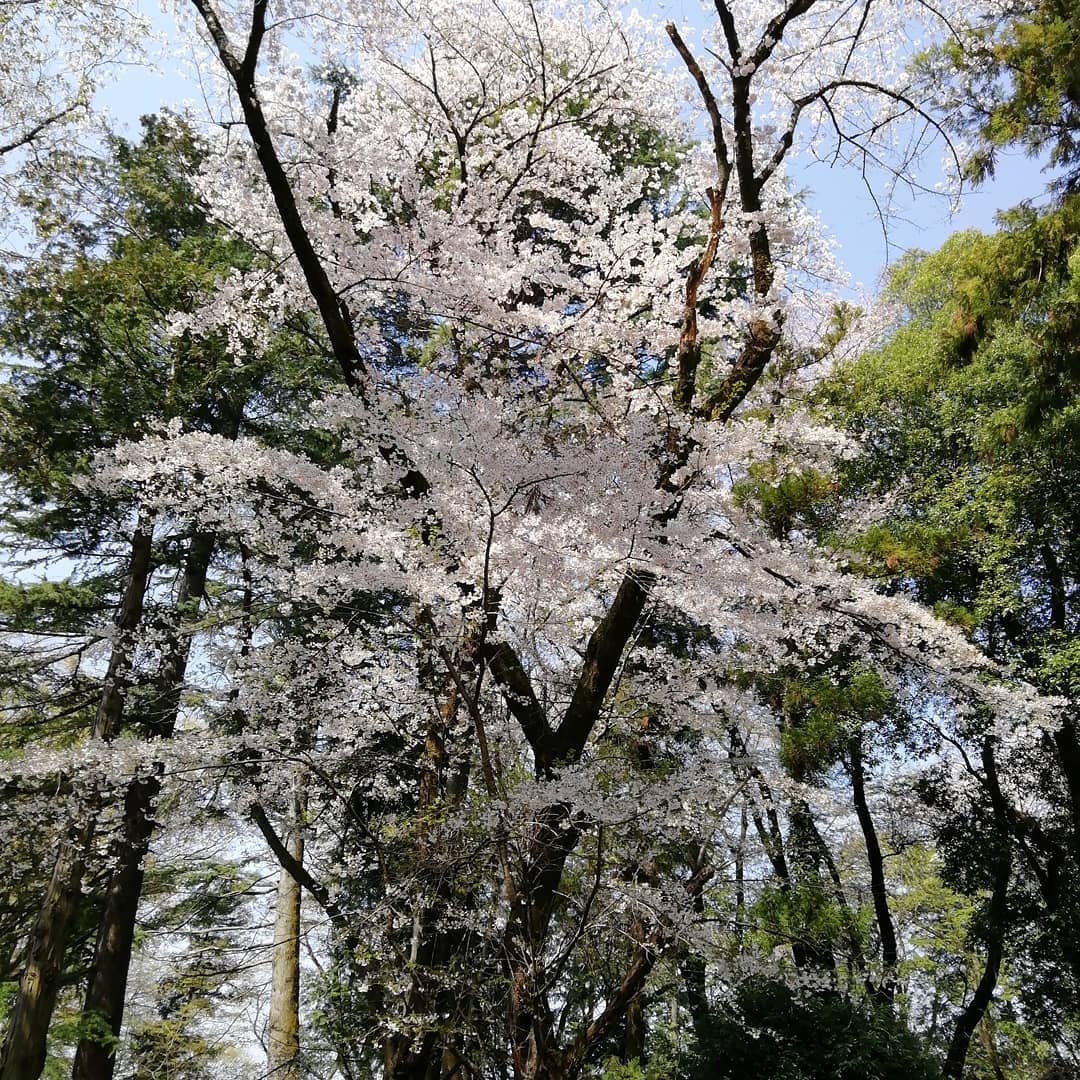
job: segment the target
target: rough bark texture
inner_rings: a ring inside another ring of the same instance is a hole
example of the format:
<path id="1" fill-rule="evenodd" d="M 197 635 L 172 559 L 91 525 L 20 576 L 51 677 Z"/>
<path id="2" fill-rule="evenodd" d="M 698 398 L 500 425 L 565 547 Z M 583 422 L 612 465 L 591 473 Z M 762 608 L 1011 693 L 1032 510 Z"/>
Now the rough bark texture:
<path id="1" fill-rule="evenodd" d="M 32 1080 L 40 1076 L 45 1064 L 47 1034 L 59 987 L 67 946 L 80 903 L 82 879 L 85 871 L 85 853 L 91 842 L 92 826 L 85 824 L 73 826 L 62 842 L 32 935 L 15 1005 L 9 1024 L 0 1076 L 5 1080 Z"/>
<path id="2" fill-rule="evenodd" d="M 153 830 L 152 807 L 160 788 L 160 780 L 154 775 L 132 782 L 126 790 L 121 838 L 117 846 L 117 862 L 107 884 L 98 937 L 83 1016 L 93 1020 L 94 1030 L 111 1032 L 112 1039 L 83 1037 L 78 1044 L 72 1075 L 73 1080 L 108 1080 L 113 1074 L 115 1063 L 115 1039 L 119 1038 L 137 910 L 144 876 L 143 862 Z"/>
<path id="3" fill-rule="evenodd" d="M 113 852 L 114 867 L 108 881 L 83 1014 L 94 1021 L 94 1029 L 110 1031 L 113 1040 L 118 1039 L 122 1024 L 127 983 L 144 875 L 144 864 L 154 829 L 153 808 L 161 787 L 161 768 L 157 765 L 152 775 L 139 777 L 130 783 L 125 794 L 123 821 Z M 179 624 L 171 635 L 155 682 L 151 705 L 140 719 L 148 736 L 170 738 L 175 728 L 190 651 L 191 636 Z M 205 592 L 208 569 L 214 546 L 214 537 L 198 533 L 191 541 L 177 598 L 176 616 L 178 623 L 196 614 Z M 85 1036 L 78 1043 L 72 1074 L 73 1080 L 110 1080 L 116 1067 L 112 1040 Z"/>
<path id="4" fill-rule="evenodd" d="M 26 962 L 9 1023 L 0 1070 L 0 1080 L 36 1080 L 45 1066 L 48 1031 L 55 1005 L 72 929 L 78 912 L 86 861 L 96 830 L 96 807 L 90 806 L 83 820 L 72 823 L 60 844 L 53 870 L 28 947 Z M 112 738 L 121 722 L 128 679 L 132 633 L 142 620 L 144 599 L 151 570 L 152 527 L 143 521 L 133 534 L 127 581 L 115 621 L 117 637 L 107 668 L 92 730 L 93 738 L 105 740 Z"/>

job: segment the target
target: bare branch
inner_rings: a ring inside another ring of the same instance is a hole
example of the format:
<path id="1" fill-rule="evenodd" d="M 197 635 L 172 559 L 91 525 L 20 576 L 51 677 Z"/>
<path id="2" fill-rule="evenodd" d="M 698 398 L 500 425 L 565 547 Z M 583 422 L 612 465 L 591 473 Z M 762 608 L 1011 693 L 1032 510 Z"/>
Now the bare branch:
<path id="1" fill-rule="evenodd" d="M 292 876 L 296 882 L 306 889 L 319 904 L 336 925 L 346 925 L 348 920 L 346 915 L 332 899 L 327 888 L 311 876 L 309 871 L 291 854 L 274 829 L 260 803 L 255 803 L 251 808 L 251 816 L 282 868 Z"/>

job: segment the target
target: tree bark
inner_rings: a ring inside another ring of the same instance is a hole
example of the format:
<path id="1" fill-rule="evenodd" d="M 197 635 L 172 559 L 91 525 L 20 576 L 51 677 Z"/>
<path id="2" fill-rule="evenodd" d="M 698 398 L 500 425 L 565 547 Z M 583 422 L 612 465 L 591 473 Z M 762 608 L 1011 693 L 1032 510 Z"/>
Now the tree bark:
<path id="1" fill-rule="evenodd" d="M 871 878 L 871 894 L 880 938 L 883 968 L 882 980 L 877 992 L 883 1002 L 891 1005 L 895 992 L 898 955 L 898 946 L 889 908 L 884 872 L 884 859 L 866 797 L 861 735 L 857 733 L 850 739 L 849 750 L 854 804 L 863 835 Z"/>
<path id="2" fill-rule="evenodd" d="M 72 1075 L 75 1080 L 107 1080 L 113 1075 L 116 1042 L 119 1037 L 137 909 L 143 882 L 143 861 L 153 829 L 152 807 L 160 788 L 160 778 L 152 775 L 132 781 L 125 794 L 123 823 L 115 867 L 108 881 L 88 990 L 83 1009 L 83 1020 L 93 1020 L 93 1027 L 79 1040 Z"/>
<path id="3" fill-rule="evenodd" d="M 273 940 L 271 990 L 267 1040 L 268 1076 L 278 1080 L 302 1080 L 299 1037 L 301 884 L 283 867 L 279 876 Z M 304 854 L 303 822 L 307 803 L 302 776 L 296 775 L 294 782 L 290 811 L 292 820 L 284 841 L 291 857 L 302 866 Z"/>
<path id="4" fill-rule="evenodd" d="M 626 1006 L 622 1044 L 621 1060 L 628 1064 L 636 1062 L 643 1066 L 645 1062 L 647 1031 L 643 994 L 639 991 L 630 1000 Z M 645 937 L 645 925 L 639 916 L 635 916 L 630 927 L 630 938 L 634 942 L 631 967 L 636 967 L 644 958 L 643 942 Z"/>
<path id="5" fill-rule="evenodd" d="M 72 1080 L 111 1080 L 115 1065 L 114 1047 L 121 1030 L 127 982 L 136 927 L 137 910 L 144 882 L 144 863 L 154 829 L 153 808 L 161 787 L 162 766 L 158 764 L 151 775 L 138 777 L 126 789 L 121 831 L 114 849 L 114 868 L 109 878 L 83 1012 L 84 1018 L 93 1018 L 94 1028 L 79 1040 L 73 1067 Z M 190 651 L 191 635 L 178 625 L 171 636 L 155 685 L 152 705 L 140 719 L 148 735 L 170 739 L 175 728 Z M 207 573 L 215 542 L 213 535 L 197 534 L 191 542 L 177 600 L 177 620 L 196 615 L 205 591 Z M 102 1027 L 113 1037 L 100 1037 Z"/>
<path id="6" fill-rule="evenodd" d="M 41 1075 L 45 1065 L 47 1034 L 55 1004 L 71 929 L 78 913 L 87 850 L 92 842 L 93 826 L 85 822 L 81 825 L 73 825 L 62 842 L 31 939 L 26 963 L 4 1045 L 3 1063 L 0 1075 L 4 1080 L 31 1080 Z"/>
<path id="7" fill-rule="evenodd" d="M 971 999 L 958 1018 L 943 1069 L 944 1076 L 957 1080 L 962 1077 L 970 1042 L 990 1003 L 997 981 L 1004 950 L 1007 914 L 1007 896 L 1012 868 L 1008 826 L 1008 813 L 999 784 L 991 737 L 984 739 L 981 757 L 994 810 L 996 847 L 991 890 L 987 914 L 987 951 L 984 969 Z"/>
<path id="8" fill-rule="evenodd" d="M 45 1066 L 48 1031 L 56 1001 L 70 937 L 78 912 L 86 861 L 95 836 L 97 807 L 91 804 L 83 821 L 73 822 L 61 842 L 52 873 L 27 950 L 27 960 L 13 1008 L 0 1064 L 0 1080 L 37 1080 Z M 128 678 L 133 633 L 142 619 L 145 595 L 151 571 L 152 524 L 141 518 L 132 538 L 127 581 L 115 621 L 117 638 L 110 656 L 92 730 L 92 738 L 107 740 L 113 737 L 121 721 Z"/>

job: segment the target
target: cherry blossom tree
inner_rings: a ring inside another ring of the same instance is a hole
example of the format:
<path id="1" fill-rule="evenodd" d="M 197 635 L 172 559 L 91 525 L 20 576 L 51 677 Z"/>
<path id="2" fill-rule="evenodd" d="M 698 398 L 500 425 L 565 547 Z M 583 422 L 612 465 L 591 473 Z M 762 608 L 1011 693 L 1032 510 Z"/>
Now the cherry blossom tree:
<path id="1" fill-rule="evenodd" d="M 825 476 L 847 440 L 775 405 L 812 365 L 844 345 L 827 243 L 784 177 L 796 144 L 906 178 L 937 127 L 910 88 L 903 65 L 914 20 L 948 33 L 948 10 L 811 0 L 715 7 L 716 25 L 699 40 L 669 23 L 665 34 L 617 4 L 524 0 L 310 5 L 304 3 L 174 4 L 211 59 L 203 71 L 218 131 L 197 187 L 213 214 L 263 257 L 221 279 L 209 304 L 173 317 L 175 335 L 226 334 L 240 366 L 288 320 L 300 320 L 338 365 L 347 391 L 312 409 L 310 435 L 341 449 L 331 460 L 243 432 L 229 438 L 177 422 L 99 456 L 94 484 L 244 553 L 245 631 L 222 646 L 227 688 L 207 711 L 205 738 L 131 748 L 135 759 L 220 770 L 271 854 L 324 914 L 335 958 L 327 999 L 365 1033 L 338 1046 L 341 1072 L 407 1078 L 506 1071 L 530 1080 L 579 1077 L 615 1050 L 629 1061 L 643 1053 L 648 988 L 664 977 L 682 985 L 704 1030 L 713 982 L 737 983 L 745 959 L 819 989 L 840 986 L 839 936 L 810 922 L 756 952 L 728 948 L 773 899 L 748 884 L 750 866 L 771 865 L 782 901 L 838 910 L 849 972 L 889 1009 L 900 962 L 862 739 L 901 707 L 950 710 L 975 704 L 1009 718 L 1014 738 L 1053 722 L 1055 703 L 1009 681 L 962 635 L 913 602 L 882 596 L 800 528 L 773 528 L 744 485 L 775 463 Z M 846 876 L 821 822 L 855 810 L 881 957 L 866 958 Z M 839 766 L 851 776 L 850 803 L 820 778 Z M 688 122 L 679 106 L 688 95 L 702 115 Z M 827 713 L 828 745 L 811 745 Z M 297 812 L 298 772 L 309 809 Z"/>
<path id="2" fill-rule="evenodd" d="M 975 688 L 982 662 L 961 640 L 912 608 L 892 615 L 871 591 L 794 552 L 763 547 L 731 501 L 727 475 L 779 436 L 750 422 L 725 427 L 787 339 L 793 349 L 813 347 L 806 273 L 825 264 L 824 248 L 782 183 L 782 165 L 802 125 L 868 160 L 883 159 L 894 120 L 914 116 L 916 150 L 931 119 L 909 95 L 901 66 L 909 12 L 806 3 L 761 13 L 717 7 L 716 72 L 705 72 L 677 28 L 667 29 L 711 124 L 710 152 L 665 156 L 686 140 L 673 107 L 672 79 L 657 70 L 656 39 L 604 7 L 421 5 L 405 11 L 364 4 L 339 20 L 306 9 L 226 8 L 195 2 L 229 96 L 252 142 L 229 141 L 206 194 L 219 214 L 272 251 L 291 252 L 274 280 L 233 278 L 203 320 L 235 320 L 246 304 L 315 307 L 354 399 L 333 404 L 327 415 L 359 449 L 361 504 L 343 487 L 291 477 L 336 516 L 318 543 L 352 558 L 309 571 L 304 599 L 373 592 L 410 597 L 405 624 L 417 644 L 397 657 L 435 700 L 421 731 L 420 808 L 433 807 L 451 763 L 477 752 L 481 790 L 501 810 L 496 834 L 525 818 L 494 846 L 506 909 L 500 943 L 515 1068 L 524 1076 L 573 1075 L 625 1014 L 664 949 L 679 936 L 670 913 L 636 910 L 631 937 L 639 942 L 609 998 L 568 1032 L 552 1009 L 563 952 L 552 929 L 567 875 L 611 812 L 596 804 L 598 734 L 619 712 L 612 689 L 639 703 L 655 698 L 659 656 L 636 689 L 627 664 L 646 611 L 659 604 L 711 630 L 713 679 L 729 678 L 736 645 L 775 665 L 778 650 L 878 652 L 902 667 L 934 643 L 933 677 Z M 421 971 L 408 994 L 407 1013 L 421 1019 L 386 1035 L 387 1070 L 395 1076 L 424 1070 L 439 1048 L 424 1025 L 440 999 Z M 163 488 L 161 474 L 214 449 L 181 440 L 137 447 L 121 475 Z M 439 912 L 430 904 L 415 916 L 413 962 L 433 967 Z M 536 778 L 510 792 L 499 761 L 506 739 Z M 706 706 L 687 689 L 682 708 L 711 716 L 706 743 L 729 726 L 723 707 Z M 697 762 L 717 809 L 716 830 L 736 789 Z M 309 87 L 285 29 L 328 73 Z M 679 886 L 690 904 L 714 873 L 704 864 Z M 215 471 L 219 483 L 249 466 L 225 457 Z M 394 358 L 403 340 L 417 343 L 419 366 Z M 200 490 L 203 513 L 236 491 L 232 482 L 215 496 Z M 670 828 L 670 808 L 654 789 L 652 799 Z M 724 568 L 703 591 L 706 565 Z M 501 715 L 513 723 L 498 739 L 493 726 Z M 788 437 L 813 444 L 814 433 L 796 429 Z M 643 135 L 654 157 L 632 153 Z"/>
<path id="3" fill-rule="evenodd" d="M 101 126 L 94 105 L 95 93 L 124 67 L 143 60 L 148 24 L 131 0 L 74 0 L 70 3 L 40 3 L 35 0 L 6 0 L 0 7 L 0 38 L 3 42 L 3 58 L 0 62 L 0 178 L 13 207 L 19 186 L 19 172 L 48 157 L 50 150 L 71 140 L 78 131 Z"/>

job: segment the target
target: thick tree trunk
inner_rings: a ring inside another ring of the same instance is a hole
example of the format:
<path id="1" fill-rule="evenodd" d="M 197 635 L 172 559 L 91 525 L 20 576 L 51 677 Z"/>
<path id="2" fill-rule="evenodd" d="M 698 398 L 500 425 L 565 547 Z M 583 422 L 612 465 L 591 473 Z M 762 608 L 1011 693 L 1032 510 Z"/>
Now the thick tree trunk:
<path id="1" fill-rule="evenodd" d="M 154 829 L 153 807 L 161 788 L 161 766 L 156 766 L 154 774 L 137 778 L 128 785 L 120 834 L 114 848 L 114 867 L 108 882 L 83 1015 L 93 1021 L 91 1032 L 109 1031 L 111 1039 L 85 1035 L 78 1044 L 72 1074 L 73 1080 L 111 1080 L 115 1065 L 114 1046 L 121 1029 L 138 906 L 143 886 L 145 860 Z M 170 738 L 175 727 L 189 657 L 191 637 L 180 624 L 171 636 L 155 685 L 152 706 L 141 719 L 148 736 Z M 198 533 L 191 542 L 177 599 L 176 621 L 196 615 L 204 594 L 209 564 L 214 546 L 214 536 Z"/>
<path id="2" fill-rule="evenodd" d="M 1072 824 L 1070 836 L 1074 858 L 1080 861 L 1080 743 L 1076 721 L 1071 715 L 1066 715 L 1053 736 L 1068 791 Z"/>
<path id="3" fill-rule="evenodd" d="M 56 1001 L 67 945 L 80 903 L 82 879 L 85 871 L 85 854 L 91 842 L 93 830 L 89 824 L 73 827 L 62 842 L 31 939 L 27 959 L 5 1041 L 1 1075 L 4 1080 L 32 1080 L 41 1074 L 45 1066 L 47 1033 Z"/>
<path id="4" fill-rule="evenodd" d="M 287 869 L 282 868 L 279 876 L 273 940 L 271 988 L 267 1043 L 268 1075 L 276 1080 L 301 1080 L 302 1072 L 299 1060 L 300 1046 L 299 1035 L 301 886 Z M 302 866 L 304 854 L 303 820 L 306 812 L 306 798 L 302 776 L 294 779 L 290 828 L 284 840 L 290 855 Z"/>
<path id="5" fill-rule="evenodd" d="M 637 1062 L 644 1066 L 645 1060 L 647 1033 L 643 994 L 639 991 L 626 1004 L 621 1053 L 621 1060 L 625 1063 Z M 640 917 L 635 916 L 629 929 L 629 936 L 634 943 L 631 967 L 641 964 L 644 958 L 643 951 L 646 929 Z"/>
<path id="6" fill-rule="evenodd" d="M 93 1021 L 92 1030 L 98 1037 L 83 1036 L 78 1045 L 72 1074 L 75 1080 L 105 1080 L 112 1076 L 115 1062 L 115 1042 L 119 1037 L 136 917 L 144 877 L 143 862 L 153 830 L 152 807 L 160 788 L 158 776 L 148 776 L 132 782 L 126 791 L 121 838 L 118 845 L 116 865 L 108 881 L 83 1017 Z M 102 1037 L 106 1029 L 112 1036 Z"/>
<path id="7" fill-rule="evenodd" d="M 686 951 L 681 966 L 689 1010 L 695 1035 L 702 1045 L 708 1037 L 711 1020 L 711 1014 L 707 991 L 707 963 L 702 955 Z M 741 835 L 738 844 L 733 850 L 736 868 L 737 895 L 736 908 L 736 923 L 741 922 L 743 916 L 742 905 L 742 873 L 743 851 L 748 823 L 744 806 L 741 819 Z M 691 861 L 689 868 L 694 878 L 703 872 L 707 867 L 703 848 L 697 859 Z M 704 898 L 701 890 L 693 894 L 693 910 L 697 916 L 704 916 Z"/>
<path id="8" fill-rule="evenodd" d="M 27 951 L 27 960 L 14 1005 L 0 1063 L 0 1080 L 36 1080 L 44 1068 L 49 1027 L 55 1006 L 71 932 L 78 913 L 87 858 L 96 832 L 96 807 L 90 806 L 83 821 L 72 823 L 61 843 Z M 108 663 L 91 736 L 105 741 L 113 737 L 121 721 L 128 679 L 132 634 L 141 621 L 147 585 L 151 571 L 152 525 L 141 520 L 132 538 L 128 577 L 115 622 L 117 637 Z"/>
<path id="9" fill-rule="evenodd" d="M 439 648 L 434 636 L 424 642 L 424 658 L 420 665 L 420 681 L 432 696 L 432 716 L 425 734 L 418 790 L 418 815 L 434 814 L 441 801 L 459 802 L 467 790 L 467 774 L 448 775 L 451 762 L 447 747 L 461 711 L 471 709 L 466 698 L 480 662 L 481 632 L 475 630 L 466 637 L 457 656 L 442 655 L 447 672 L 439 671 Z M 439 928 L 441 913 L 454 902 L 469 904 L 472 899 L 464 893 L 455 897 L 453 879 L 438 869 L 428 899 L 414 915 L 410 956 L 413 973 L 406 1006 L 410 1013 L 445 1012 L 462 1009 L 461 997 L 447 984 L 446 970 L 464 943 L 464 938 L 449 928 Z M 383 1043 L 384 1073 L 387 1080 L 434 1080 L 453 1075 L 457 1054 L 446 1042 L 446 1033 L 404 1031 L 388 1034 Z M 444 854 L 432 846 L 421 830 L 416 852 L 417 867 L 437 866 Z M 446 675 L 450 675 L 450 688 L 446 687 Z"/>
<path id="10" fill-rule="evenodd" d="M 624 1062 L 629 1063 L 638 1062 L 644 1065 L 647 1034 L 646 1022 L 643 998 L 640 994 L 633 998 L 627 1007 L 621 1057 Z"/>

